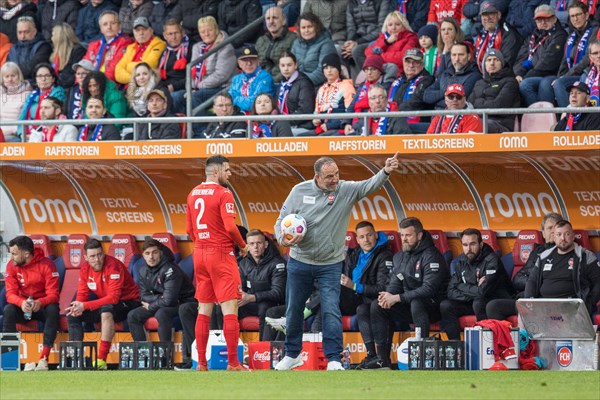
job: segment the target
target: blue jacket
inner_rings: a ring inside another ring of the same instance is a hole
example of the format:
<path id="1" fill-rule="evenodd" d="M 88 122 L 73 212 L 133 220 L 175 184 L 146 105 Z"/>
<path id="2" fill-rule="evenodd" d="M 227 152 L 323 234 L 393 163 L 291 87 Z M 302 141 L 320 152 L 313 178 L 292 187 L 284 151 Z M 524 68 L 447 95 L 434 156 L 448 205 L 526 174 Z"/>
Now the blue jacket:
<path id="1" fill-rule="evenodd" d="M 91 2 L 80 9 L 75 34 L 82 42 L 87 43 L 101 39 L 101 34 L 99 26 L 99 17 L 104 11 L 111 10 L 116 11 L 118 14 L 119 9 L 115 4 L 108 0 L 105 0 L 103 3 L 96 7 L 92 6 Z"/>
<path id="2" fill-rule="evenodd" d="M 257 69 L 253 74 L 248 75 L 243 72 L 234 76 L 228 93 L 232 96 L 234 105 L 239 107 L 240 111 L 249 112 L 251 109 L 254 101 L 257 96 L 262 93 L 267 93 L 274 96 L 274 86 L 272 76 L 266 71 L 259 67 Z M 248 96 L 242 96 L 242 84 L 246 81 L 254 77 L 256 78 L 250 83 L 248 90 Z"/>
<path id="3" fill-rule="evenodd" d="M 39 103 L 39 93 L 37 89 L 28 96 L 26 101 L 20 113 L 19 120 L 33 120 L 36 114 Z M 65 93 L 63 88 L 59 86 L 54 86 L 48 95 L 54 97 L 64 102 L 66 98 L 65 97 Z M 22 134 L 24 130 L 24 126 L 20 125 L 17 131 L 18 137 Z M 28 111 L 29 109 L 29 118 L 27 118 Z"/>
<path id="4" fill-rule="evenodd" d="M 337 54 L 334 44 L 328 32 L 323 32 L 318 36 L 308 41 L 297 37 L 292 44 L 291 51 L 296 56 L 298 63 L 298 70 L 307 75 L 315 87 L 320 86 L 325 80 L 322 70 L 321 64 L 325 56 L 329 54 Z"/>

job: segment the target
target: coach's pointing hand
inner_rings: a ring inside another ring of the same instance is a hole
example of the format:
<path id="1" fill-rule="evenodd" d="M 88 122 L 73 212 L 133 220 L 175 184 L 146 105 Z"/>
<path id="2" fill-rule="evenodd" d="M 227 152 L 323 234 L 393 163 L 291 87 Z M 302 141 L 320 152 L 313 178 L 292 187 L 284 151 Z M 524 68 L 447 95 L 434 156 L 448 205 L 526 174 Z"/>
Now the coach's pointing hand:
<path id="1" fill-rule="evenodd" d="M 398 169 L 399 165 L 399 161 L 400 153 L 396 152 L 394 156 L 386 159 L 384 169 L 387 174 L 389 174 L 394 170 Z"/>

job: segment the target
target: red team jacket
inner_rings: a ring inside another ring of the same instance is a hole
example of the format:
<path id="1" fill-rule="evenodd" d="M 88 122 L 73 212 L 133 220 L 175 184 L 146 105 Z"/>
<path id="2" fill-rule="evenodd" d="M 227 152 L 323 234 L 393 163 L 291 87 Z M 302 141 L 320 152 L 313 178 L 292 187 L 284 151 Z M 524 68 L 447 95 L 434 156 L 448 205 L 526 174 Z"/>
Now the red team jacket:
<path id="1" fill-rule="evenodd" d="M 481 120 L 478 115 L 463 115 L 457 125 L 455 119 L 451 116 L 435 116 L 430 125 L 426 133 L 429 134 L 433 134 L 466 133 L 473 132 L 480 133 L 484 132 Z M 441 127 L 440 124 L 440 119 L 444 119 L 441 122 Z M 452 132 L 450 130 L 452 124 Z M 442 128 L 437 132 L 438 128 Z"/>
<path id="2" fill-rule="evenodd" d="M 245 243 L 235 223 L 236 210 L 233 196 L 230 190 L 217 183 L 203 182 L 191 191 L 187 199 L 187 215 L 186 232 L 193 241 L 195 248 L 211 247 L 215 248 L 220 247 L 224 253 L 228 253 L 234 251 L 234 242 L 244 249 Z"/>
<path id="3" fill-rule="evenodd" d="M 467 3 L 467 0 L 431 0 L 427 23 L 431 23 L 435 22 L 439 25 L 442 20 L 447 17 L 453 17 L 458 23 L 460 25 L 464 17 L 463 12 L 464 5 Z"/>
<path id="4" fill-rule="evenodd" d="M 140 296 L 139 289 L 128 270 L 126 268 L 123 263 L 111 256 L 105 254 L 104 266 L 102 270 L 97 272 L 92 269 L 87 261 L 83 262 L 80 270 L 78 288 L 76 300 L 84 303 L 84 310 L 95 310 L 105 305 L 112 304 L 116 304 L 121 301 L 134 300 L 139 300 Z M 99 299 L 88 301 L 90 292 L 94 293 Z"/>
<path id="5" fill-rule="evenodd" d="M 59 302 L 59 275 L 52 260 L 44 256 L 42 249 L 35 249 L 33 259 L 29 263 L 22 266 L 15 266 L 12 260 L 8 263 L 4 274 L 6 287 L 6 295 L 8 303 L 21 307 L 22 303 L 30 296 L 34 299 L 40 301 L 42 307 Z"/>
<path id="6" fill-rule="evenodd" d="M 102 64 L 103 68 L 95 68 L 105 74 L 108 79 L 116 82 L 115 71 L 116 66 L 125 53 L 127 46 L 134 41 L 128 36 L 123 34 L 115 40 L 106 51 Z M 92 62 L 96 66 L 96 59 L 101 48 L 101 40 L 97 40 L 89 43 L 86 54 L 83 58 Z"/>

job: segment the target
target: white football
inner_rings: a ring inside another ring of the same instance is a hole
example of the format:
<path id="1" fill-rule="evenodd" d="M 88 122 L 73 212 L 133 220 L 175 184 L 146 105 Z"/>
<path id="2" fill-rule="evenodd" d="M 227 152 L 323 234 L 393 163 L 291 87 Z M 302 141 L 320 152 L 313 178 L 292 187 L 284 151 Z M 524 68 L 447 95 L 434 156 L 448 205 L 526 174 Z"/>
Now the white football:
<path id="1" fill-rule="evenodd" d="M 302 237 L 306 234 L 307 228 L 306 222 L 304 218 L 297 214 L 290 214 L 283 218 L 280 224 L 282 234 L 287 240 L 291 240 L 298 236 Z"/>

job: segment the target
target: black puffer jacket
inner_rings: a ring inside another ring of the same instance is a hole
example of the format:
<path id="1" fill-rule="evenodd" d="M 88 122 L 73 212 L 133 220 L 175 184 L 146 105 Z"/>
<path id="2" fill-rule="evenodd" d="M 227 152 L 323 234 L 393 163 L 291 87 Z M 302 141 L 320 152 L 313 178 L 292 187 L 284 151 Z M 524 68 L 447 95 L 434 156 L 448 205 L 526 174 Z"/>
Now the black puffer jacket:
<path id="1" fill-rule="evenodd" d="M 68 61 L 64 68 L 59 72 L 58 80 L 57 84 L 64 88 L 68 88 L 72 86 L 75 82 L 75 72 L 72 66 L 82 60 L 86 53 L 86 49 L 80 45 L 76 45 L 72 50 Z"/>
<path id="2" fill-rule="evenodd" d="M 478 299 L 485 299 L 487 300 L 505 298 L 511 298 L 514 291 L 508 275 L 499 257 L 490 246 L 484 243 L 482 248 L 477 257 L 470 263 L 467 257 L 463 254 L 459 257 L 455 272 L 451 277 L 448 287 L 448 291 L 447 295 L 448 299 L 464 302 L 469 302 Z M 485 276 L 484 282 L 479 285 L 479 280 Z"/>
<path id="3" fill-rule="evenodd" d="M 52 28 L 60 22 L 65 22 L 72 26 L 73 30 L 76 31 L 79 11 L 81 7 L 81 3 L 76 0 L 56 0 L 52 2 L 47 1 L 42 9 L 40 18 L 43 35 L 46 40 L 50 40 L 52 35 Z"/>
<path id="4" fill-rule="evenodd" d="M 193 43 L 199 42 L 200 40 L 199 34 L 197 28 L 197 22 L 201 17 L 212 16 L 216 19 L 218 14 L 218 0 L 180 0 L 170 13 L 167 18 L 173 18 L 181 22 L 188 36 Z"/>
<path id="5" fill-rule="evenodd" d="M 400 294 L 401 303 L 410 303 L 413 299 L 420 298 L 429 298 L 434 300 L 439 303 L 446 298 L 447 287 L 450 275 L 448 267 L 443 256 L 435 246 L 432 237 L 428 231 L 423 231 L 423 236 L 420 242 L 416 248 L 407 252 L 402 251 L 395 254 L 393 258 L 393 269 L 390 276 L 390 281 L 385 290 L 392 294 Z"/>
<path id="6" fill-rule="evenodd" d="M 316 94 L 314 86 L 311 80 L 302 72 L 298 71 L 299 74 L 297 78 L 293 83 L 286 100 L 288 110 L 288 114 L 312 114 L 314 111 Z M 290 121 L 290 123 L 308 129 L 313 129 L 314 127 L 310 120 L 303 120 L 301 121 Z"/>
<path id="7" fill-rule="evenodd" d="M 389 0 L 367 0 L 364 2 L 360 0 L 349 0 L 346 12 L 346 19 L 347 39 L 355 41 L 360 44 L 365 43 L 369 43 L 377 39 L 389 10 Z"/>
<path id="8" fill-rule="evenodd" d="M 259 0 L 223 0 L 219 3 L 218 14 L 219 29 L 231 36 L 238 32 L 254 21 L 262 16 L 262 7 Z M 254 28 L 243 35 L 237 38 L 231 43 L 234 48 L 239 48 L 246 43 L 255 43 L 262 32 L 262 25 L 258 24 Z"/>
<path id="9" fill-rule="evenodd" d="M 34 67 L 38 64 L 44 62 L 48 62 L 52 49 L 51 44 L 44 39 L 40 33 L 33 39 L 28 41 L 19 41 L 13 45 L 9 51 L 7 61 L 11 61 L 18 64 L 22 72 L 25 79 L 34 82 L 35 80 L 32 75 Z"/>
<path id="10" fill-rule="evenodd" d="M 524 296 L 525 287 L 532 270 L 539 255 L 546 250 L 555 246 L 551 241 L 550 243 L 539 244 L 535 243 L 533 249 L 531 252 L 527 261 L 523 267 L 516 273 L 512 281 L 514 289 L 517 291 L 516 298 L 520 298 Z"/>
<path id="11" fill-rule="evenodd" d="M 254 259 L 250 254 L 240 260 L 238 264 L 242 283 L 242 290 L 247 293 L 255 295 L 257 302 L 261 302 L 266 301 L 279 304 L 285 304 L 285 291 L 287 274 L 285 261 L 280 255 L 273 241 L 267 239 L 269 244 L 263 255 L 257 264 Z"/>
<path id="12" fill-rule="evenodd" d="M 234 121 L 228 122 L 218 121 L 216 122 L 210 122 L 202 134 L 207 139 L 214 139 L 237 138 L 247 138 L 247 123 L 242 121 Z M 235 105 L 233 115 L 243 115 Z"/>
<path id="13" fill-rule="evenodd" d="M 174 261 L 173 253 L 166 247 L 162 245 L 163 254 L 159 264 L 151 269 L 144 262 L 139 271 L 140 275 L 138 286 L 140 290 L 141 301 L 149 303 L 149 311 L 154 312 L 163 307 L 172 307 L 184 303 L 194 301 L 195 288 L 189 278 Z"/>
<path id="14" fill-rule="evenodd" d="M 578 30 L 573 28 L 571 22 L 569 22 L 570 30 L 567 35 L 567 44 L 565 44 L 565 53 L 566 53 L 568 41 L 570 40 L 572 34 L 575 33 L 574 42 L 570 50 L 570 54 L 566 54 L 563 58 L 558 72 L 558 76 L 578 76 L 582 74 L 585 67 L 585 65 L 580 65 L 580 63 L 574 63 L 570 69 L 567 60 L 568 56 L 571 60 L 575 60 L 581 40 L 585 33 L 589 30 L 586 50 L 589 45 L 591 40 L 595 37 L 594 33 L 597 33 L 598 26 L 596 22 L 589 20 L 584 27 Z M 584 55 L 588 52 L 583 51 Z M 580 61 L 583 61 L 584 56 Z"/>
<path id="15" fill-rule="evenodd" d="M 527 65 L 526 61 L 529 56 L 529 45 L 531 37 L 527 36 L 517 56 L 513 69 L 516 76 L 522 76 L 523 78 L 534 77 L 542 77 L 554 75 L 558 72 L 564 53 L 564 49 L 567 38 L 566 32 L 558 21 L 554 28 L 549 31 L 543 31 L 536 29 L 532 32 L 533 37 L 534 47 L 540 44 L 536 51 L 534 52 L 531 65 Z M 551 37 L 546 38 L 547 34 Z"/>
<path id="16" fill-rule="evenodd" d="M 31 17 L 35 19 L 38 11 L 37 6 L 33 3 L 23 1 L 23 7 L 8 20 L 2 19 L 0 25 L 0 31 L 8 36 L 11 43 L 15 44 L 18 40 L 17 38 L 16 29 L 17 23 L 19 18 L 24 17 Z"/>
<path id="17" fill-rule="evenodd" d="M 477 109 L 488 108 L 516 108 L 520 107 L 520 96 L 519 85 L 515 78 L 514 74 L 506 65 L 503 69 L 492 75 L 484 71 L 484 76 L 481 80 L 477 81 L 469 98 L 469 102 Z M 490 115 L 489 118 L 497 121 L 511 131 L 514 130 L 515 115 Z"/>

